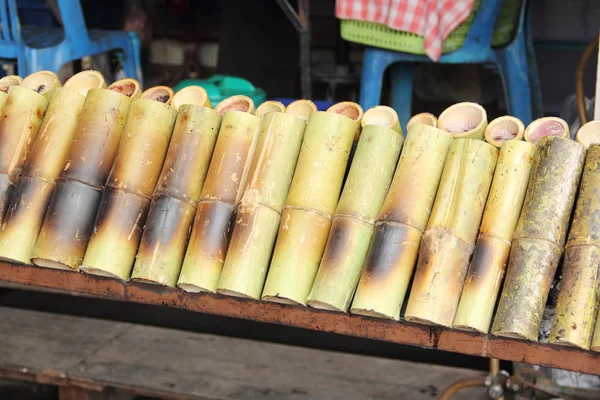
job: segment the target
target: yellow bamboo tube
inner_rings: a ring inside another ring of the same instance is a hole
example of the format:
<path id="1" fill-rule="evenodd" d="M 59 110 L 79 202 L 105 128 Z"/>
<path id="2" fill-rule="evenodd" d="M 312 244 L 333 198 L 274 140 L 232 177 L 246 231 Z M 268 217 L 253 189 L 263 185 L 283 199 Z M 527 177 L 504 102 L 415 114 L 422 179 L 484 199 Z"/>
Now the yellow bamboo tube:
<path id="1" fill-rule="evenodd" d="M 285 113 L 293 115 L 302 119 L 305 121 L 308 121 L 308 119 L 312 113 L 317 111 L 317 107 L 312 101 L 308 100 L 300 99 L 302 100 L 297 100 L 289 104 L 285 109 Z"/>
<path id="2" fill-rule="evenodd" d="M 516 140 L 522 140 L 524 132 L 524 125 L 519 119 L 511 116 L 504 116 L 495 119 L 489 123 L 485 131 L 485 141 L 498 148 L 500 148 L 505 141 Z"/>
<path id="3" fill-rule="evenodd" d="M 475 330 L 484 333 L 488 332 L 501 283 L 505 273 L 512 238 L 523 204 L 535 153 L 535 145 L 523 141 L 509 140 L 502 144 L 492 184 L 484 212 L 479 235 L 467 275 L 453 326 L 460 329 Z"/>
<path id="4" fill-rule="evenodd" d="M 23 168 L 9 206 L 8 211 L 0 232 L 0 257 L 30 264 L 32 250 L 41 229 L 45 214 L 53 192 L 56 180 L 65 163 L 66 156 L 83 107 L 87 90 L 105 85 L 101 75 L 92 71 L 84 71 L 69 79 L 63 88 L 58 88 L 48 108 L 29 156 Z"/>
<path id="5" fill-rule="evenodd" d="M 438 120 L 437 119 L 433 114 L 429 113 L 420 113 L 415 115 L 408 121 L 408 122 L 406 126 L 407 131 L 414 124 L 423 124 L 428 126 L 437 127 Z"/>
<path id="6" fill-rule="evenodd" d="M 551 137 L 569 138 L 569 127 L 565 121 L 556 117 L 544 117 L 546 118 L 541 118 L 534 121 L 527 127 L 524 133 L 524 140 L 537 145 L 543 137 L 553 136 Z"/>
<path id="7" fill-rule="evenodd" d="M 357 288 L 350 310 L 352 313 L 399 320 L 400 311 L 413 270 L 421 237 L 428 221 L 443 170 L 444 164 L 452 139 L 450 135 L 438 129 L 422 124 L 414 124 L 409 129 L 390 188 L 378 217 Z"/>
<path id="8" fill-rule="evenodd" d="M 8 97 L 8 92 L 11 86 L 19 86 L 23 79 L 19 76 L 14 75 L 10 75 L 4 77 L 0 79 L 0 112 Z"/>
<path id="9" fill-rule="evenodd" d="M 326 111 L 328 112 L 338 114 L 345 116 L 359 123 L 358 127 L 355 133 L 354 142 L 358 142 L 359 136 L 360 136 L 361 126 L 360 124 L 364 113 L 360 105 L 356 103 L 348 101 L 343 101 L 345 102 L 340 102 L 333 105 Z"/>
<path id="10" fill-rule="evenodd" d="M 142 99 L 150 100 L 169 105 L 171 102 L 174 95 L 173 91 L 170 87 L 166 86 L 156 86 L 148 89 L 143 92 L 141 96 Z"/>
<path id="11" fill-rule="evenodd" d="M 523 207 L 513 238 L 506 276 L 491 333 L 495 335 L 537 340 L 539 326 L 548 295 L 564 246 L 570 217 L 583 165 L 585 153 L 583 146 L 574 141 L 552 136 L 543 138 L 539 142 Z"/>
<path id="12" fill-rule="evenodd" d="M 44 96 L 49 102 L 54 95 L 57 88 L 61 87 L 59 79 L 53 72 L 49 71 L 40 71 L 30 75 L 23 79 L 19 86 L 33 91 Z"/>
<path id="13" fill-rule="evenodd" d="M 261 294 L 281 217 L 283 206 L 290 187 L 306 126 L 303 118 L 291 114 L 267 113 L 260 122 L 256 149 L 248 171 L 248 176 L 234 225 L 231 240 L 221 275 L 218 281 L 204 279 L 203 285 L 188 286 L 185 290 L 215 290 L 222 294 L 259 299 Z M 186 276 L 184 267 L 180 281 L 180 287 Z"/>
<path id="14" fill-rule="evenodd" d="M 468 266 L 474 247 L 498 156 L 498 150 L 490 144 L 474 139 L 454 140 L 450 147 L 446 163 L 434 205 L 420 248 L 415 275 L 404 318 L 410 321 L 452 326 Z"/>
<path id="15" fill-rule="evenodd" d="M 281 103 L 277 101 L 266 101 L 261 104 L 257 109 L 255 113 L 256 117 L 262 118 L 266 113 L 273 112 L 285 112 L 285 106 Z"/>
<path id="16" fill-rule="evenodd" d="M 600 144 L 600 120 L 595 120 L 587 123 L 580 127 L 576 135 L 576 140 L 581 144 L 587 149 L 591 144 Z"/>
<path id="17" fill-rule="evenodd" d="M 362 123 L 372 123 L 363 127 L 354 158 L 337 207 L 332 220 L 331 230 L 315 280 L 307 301 L 308 305 L 317 308 L 342 311 L 347 311 L 359 278 L 361 269 L 369 247 L 375 221 L 389 188 L 403 141 L 399 126 L 397 115 L 394 110 L 388 107 L 377 106 L 368 110 L 363 116 Z"/>
<path id="18" fill-rule="evenodd" d="M 100 201 L 103 188 L 113 164 L 132 100 L 128 95 L 135 97 L 140 88 L 131 78 L 113 83 L 108 89 L 89 89 L 80 117 L 74 132 L 64 166 L 50 203 L 37 241 L 32 254 L 32 261 L 35 265 L 78 270 L 84 256 Z M 134 90 L 127 92 L 126 88 Z"/>
<path id="19" fill-rule="evenodd" d="M 595 213 L 600 207 L 600 202 L 597 193 L 600 188 L 600 145 L 595 144 L 589 147 L 587 154 L 573 219 L 566 246 L 562 270 L 563 278 L 560 285 L 560 289 L 556 306 L 556 312 L 548 341 L 550 343 L 574 346 L 589 350 L 597 314 L 599 297 L 598 274 L 600 259 L 600 239 L 597 234 L 600 230 L 600 221 L 595 217 Z"/>
<path id="20" fill-rule="evenodd" d="M 438 128 L 450 133 L 455 139 L 472 139 L 483 140 L 486 127 L 487 127 L 487 115 L 485 109 L 478 104 L 467 102 L 463 102 L 451 106 L 442 112 L 438 118 Z"/>
<path id="21" fill-rule="evenodd" d="M 188 261 L 187 267 L 192 268 L 195 275 L 197 268 L 212 274 L 215 264 L 220 272 L 223 263 L 231 228 L 231 221 L 239 190 L 243 185 L 245 173 L 252 155 L 252 148 L 260 119 L 250 113 L 254 107 L 251 99 L 244 96 L 235 96 L 224 100 L 216 107 L 215 111 L 224 114 L 211 162 L 202 189 L 186 254 L 186 246 L 189 229 L 174 236 L 175 241 L 171 241 L 158 235 L 146 235 L 147 227 L 144 232 L 131 279 L 175 287 L 185 257 Z M 182 202 L 173 202 L 169 200 L 171 206 L 178 210 L 183 207 L 181 211 L 162 216 L 162 212 L 156 212 L 155 220 L 165 224 L 165 230 L 169 229 L 166 224 L 176 223 L 168 219 L 171 214 L 181 219 L 183 226 L 189 226 L 188 212 L 194 219 L 194 207 Z M 209 235 L 202 235 L 206 224 L 212 224 Z M 148 228 L 152 222 L 150 218 L 153 214 L 150 210 Z"/>
<path id="22" fill-rule="evenodd" d="M 122 94 L 132 99 L 136 99 L 141 97 L 142 91 L 139 83 L 136 79 L 126 78 L 115 82 L 108 86 L 108 90 Z"/>
<path id="23" fill-rule="evenodd" d="M 354 137 L 361 128 L 357 119 L 362 118 L 362 110 L 356 105 L 346 102 L 335 105 L 330 108 L 339 112 L 315 112 L 310 116 L 290 189 L 286 200 L 270 267 L 262 295 L 263 300 L 304 305 L 310 291 L 325 247 L 333 213 L 337 205 L 348 160 Z"/>
<path id="24" fill-rule="evenodd" d="M 591 349 L 593 351 L 600 351 L 600 318 L 596 318 L 596 323 L 594 329 L 594 333 L 592 338 Z"/>
<path id="25" fill-rule="evenodd" d="M 202 106 L 208 108 L 212 108 L 209 98 L 205 89 L 199 86 L 187 86 L 176 93 L 171 102 L 172 106 L 177 112 L 181 106 L 187 104 L 191 104 L 197 106 Z"/>

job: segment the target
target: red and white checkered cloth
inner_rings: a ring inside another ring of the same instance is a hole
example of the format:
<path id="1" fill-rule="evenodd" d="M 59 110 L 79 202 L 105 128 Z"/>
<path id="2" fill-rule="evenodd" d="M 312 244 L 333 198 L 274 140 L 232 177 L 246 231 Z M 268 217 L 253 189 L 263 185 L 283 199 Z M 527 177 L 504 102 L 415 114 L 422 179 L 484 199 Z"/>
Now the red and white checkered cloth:
<path id="1" fill-rule="evenodd" d="M 373 22 L 386 25 L 392 29 L 409 32 L 423 36 L 425 40 L 424 45 L 426 54 L 435 61 L 439 60 L 442 50 L 442 44 L 452 31 L 470 15 L 475 0 L 336 0 L 336 16 L 340 19 L 349 19 Z"/>

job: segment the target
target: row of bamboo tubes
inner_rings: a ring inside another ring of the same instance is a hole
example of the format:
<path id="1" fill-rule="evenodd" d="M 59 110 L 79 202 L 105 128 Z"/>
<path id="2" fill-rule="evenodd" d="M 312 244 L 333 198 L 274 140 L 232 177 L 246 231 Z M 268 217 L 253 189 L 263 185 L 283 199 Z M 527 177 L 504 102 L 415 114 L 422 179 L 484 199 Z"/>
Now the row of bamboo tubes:
<path id="1" fill-rule="evenodd" d="M 364 112 L 355 102 L 341 102 L 320 113 L 311 101 L 300 100 L 285 107 L 279 102 L 266 102 L 257 109 L 247 96 L 233 96 L 212 108 L 204 89 L 191 86 L 175 94 L 169 87 L 154 87 L 142 92 L 136 80 L 124 79 L 107 87 L 102 76 L 94 71 L 80 72 L 61 86 L 55 75 L 44 70 L 23 79 L 13 76 L 0 79 L 0 258 L 179 288 L 191 292 L 205 291 L 372 316 L 425 323 L 535 340 L 555 273 L 564 251 L 563 276 L 550 342 L 600 350 L 597 279 L 600 250 L 597 191 L 600 184 L 600 128 L 593 122 L 579 129 L 576 142 L 568 139 L 568 125 L 558 118 L 541 118 L 526 128 L 514 117 L 501 117 L 488 124 L 485 109 L 474 103 L 460 103 L 446 109 L 439 117 L 422 113 L 409 120 L 404 138 L 395 110 L 381 105 Z M 583 170 L 583 176 L 571 228 L 569 223 Z"/>

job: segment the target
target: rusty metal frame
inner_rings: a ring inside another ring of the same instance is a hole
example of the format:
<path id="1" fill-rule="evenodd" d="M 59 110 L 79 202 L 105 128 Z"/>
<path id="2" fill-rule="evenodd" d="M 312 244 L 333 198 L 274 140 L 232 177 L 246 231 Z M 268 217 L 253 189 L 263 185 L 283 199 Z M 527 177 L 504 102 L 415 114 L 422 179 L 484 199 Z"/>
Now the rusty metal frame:
<path id="1" fill-rule="evenodd" d="M 197 312 L 285 325 L 302 328 L 446 351 L 576 371 L 600 376 L 600 353 L 582 350 L 575 348 L 493 336 L 476 333 L 389 320 L 366 317 L 336 312 L 317 310 L 305 307 L 285 305 L 210 294 L 190 294 L 177 289 L 125 282 L 107 278 L 60 270 L 49 269 L 5 262 L 0 262 L 0 280 L 20 284 L 48 288 L 124 301 L 173 307 Z"/>

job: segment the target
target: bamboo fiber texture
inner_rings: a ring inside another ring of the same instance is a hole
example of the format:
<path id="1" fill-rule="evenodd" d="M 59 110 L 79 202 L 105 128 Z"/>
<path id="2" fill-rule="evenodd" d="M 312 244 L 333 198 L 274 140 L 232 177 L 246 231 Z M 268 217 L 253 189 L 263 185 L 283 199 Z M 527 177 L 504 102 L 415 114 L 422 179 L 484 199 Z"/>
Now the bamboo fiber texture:
<path id="1" fill-rule="evenodd" d="M 569 220 L 582 170 L 585 153 L 583 146 L 571 140 L 555 137 L 545 137 L 539 142 L 521 215 L 514 234 L 506 277 L 492 329 L 492 334 L 504 336 L 537 340 L 539 327 L 550 288 L 565 242 Z"/>

